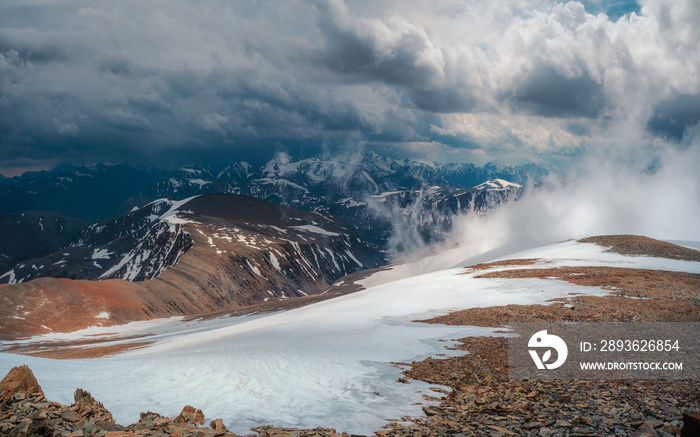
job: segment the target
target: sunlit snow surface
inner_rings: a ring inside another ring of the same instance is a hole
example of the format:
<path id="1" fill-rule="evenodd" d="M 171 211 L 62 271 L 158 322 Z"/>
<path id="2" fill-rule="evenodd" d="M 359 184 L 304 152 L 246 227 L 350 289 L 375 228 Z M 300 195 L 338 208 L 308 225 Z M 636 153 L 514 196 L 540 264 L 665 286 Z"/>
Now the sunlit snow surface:
<path id="1" fill-rule="evenodd" d="M 380 429 L 388 419 L 422 415 L 420 402 L 425 405 L 424 394 L 435 395 L 424 382 L 397 383 L 401 369 L 391 363 L 424 359 L 430 355 L 451 353 L 443 339 L 455 339 L 471 335 L 490 335 L 492 330 L 485 328 L 432 325 L 411 322 L 458 309 L 509 304 L 533 304 L 574 293 L 601 295 L 607 292 L 597 287 L 580 287 L 562 281 L 535 279 L 479 279 L 459 267 L 392 282 L 359 292 L 290 311 L 249 316 L 190 321 L 180 318 L 134 323 L 116 328 L 95 328 L 72 334 L 54 334 L 37 339 L 81 338 L 100 333 L 117 332 L 124 336 L 152 333 L 153 345 L 116 356 L 89 360 L 51 360 L 0 353 L 0 370 L 5 372 L 14 365 L 29 364 L 48 398 L 66 404 L 71 404 L 73 391 L 78 387 L 88 390 L 113 413 L 118 423 L 127 424 L 137 421 L 141 411 L 154 411 L 174 418 L 186 403 L 203 409 L 208 419 L 223 418 L 226 426 L 234 432 L 246 434 L 252 426 L 265 425 L 307 427 L 333 427 L 341 431 L 368 434 Z M 595 245 L 567 242 L 516 255 L 523 258 L 546 258 L 541 267 L 564 264 L 657 268 L 700 273 L 700 264 L 644 257 L 631 257 L 607 253 Z"/>

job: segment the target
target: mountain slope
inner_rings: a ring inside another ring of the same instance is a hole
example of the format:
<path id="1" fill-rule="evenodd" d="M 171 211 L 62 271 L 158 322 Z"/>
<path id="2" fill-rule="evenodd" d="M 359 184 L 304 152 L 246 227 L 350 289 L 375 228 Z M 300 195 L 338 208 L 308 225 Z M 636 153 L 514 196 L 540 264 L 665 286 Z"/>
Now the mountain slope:
<path id="1" fill-rule="evenodd" d="M 29 281 L 4 285 L 2 294 L 6 299 L 0 311 L 0 336 L 5 337 L 57 330 L 64 331 L 101 323 L 108 324 L 175 315 L 191 315 L 232 309 L 255 303 L 321 293 L 336 279 L 360 269 L 377 267 L 382 261 L 375 250 L 360 241 L 346 224 L 330 215 L 291 209 L 249 197 L 226 194 L 210 194 L 179 201 L 160 200 L 119 218 L 92 226 L 82 233 L 74 245 L 48 257 L 48 261 L 34 260 L 3 274 L 5 282 L 10 278 Z M 56 275 L 57 269 L 73 279 L 40 276 Z M 47 263 L 56 256 L 62 261 L 51 266 Z M 85 279 L 103 279 L 98 282 Z"/>
<path id="2" fill-rule="evenodd" d="M 463 361 L 455 343 L 438 340 L 480 336 L 499 337 L 504 335 L 502 311 L 516 308 L 524 320 L 554 314 L 562 318 L 593 315 L 628 318 L 643 308 L 650 316 L 663 315 L 663 321 L 684 320 L 668 309 L 685 309 L 684 315 L 698 321 L 697 298 L 700 270 L 697 250 L 675 259 L 661 258 L 668 251 L 657 243 L 647 241 L 643 256 L 618 253 L 619 242 L 610 247 L 604 239 L 595 239 L 595 244 L 567 241 L 512 255 L 492 263 L 444 270 L 408 278 L 289 311 L 230 317 L 156 321 L 124 327 L 111 327 L 64 335 L 53 335 L 27 342 L 24 347 L 41 347 L 41 340 L 97 340 L 104 346 L 142 347 L 113 357 L 60 361 L 0 353 L 0 363 L 7 368 L 27 362 L 59 401 L 67 404 L 76 385 L 91 391 L 123 424 L 137 420 L 140 412 L 157 410 L 173 418 L 189 400 L 214 417 L 222 417 L 227 428 L 244 435 L 253 426 L 269 425 L 304 428 L 324 426 L 351 433 L 369 435 L 385 426 L 388 420 L 406 416 L 421 417 L 432 426 L 428 433 L 450 435 L 464 428 L 493 430 L 487 424 L 527 434 L 533 408 L 515 408 L 511 413 L 520 419 L 504 424 L 492 414 L 470 413 L 494 402 L 491 393 L 499 391 L 509 395 L 503 402 L 512 402 L 513 392 L 527 404 L 542 386 L 542 380 L 486 381 L 459 377 L 473 369 L 468 358 L 476 351 L 471 348 Z M 435 393 L 424 383 L 402 380 L 402 364 L 441 354 L 441 358 L 426 360 L 419 369 L 455 390 L 448 398 L 466 408 L 420 410 Z M 555 417 L 592 417 L 600 405 L 590 396 L 591 404 L 563 402 L 557 393 L 588 394 L 589 382 L 569 381 L 559 390 L 548 390 Z M 417 319 L 446 315 L 458 309 L 480 313 L 495 311 L 486 326 L 415 323 Z M 634 408 L 650 416 L 658 414 L 664 404 L 639 402 L 625 405 L 626 398 L 617 404 L 622 409 Z M 697 407 L 698 402 L 685 392 L 664 392 L 661 397 Z M 411 423 L 386 427 L 390 435 L 414 435 L 417 429 Z M 627 393 L 635 399 L 657 391 L 655 382 L 639 394 L 639 382 L 631 381 Z M 688 285 L 682 288 L 665 287 L 672 276 Z M 662 280 L 651 288 L 645 280 L 655 276 Z M 627 246 L 639 247 L 639 239 L 627 239 Z M 559 424 L 563 436 L 572 428 Z M 424 412 L 441 420 L 424 419 Z M 603 424 L 604 415 L 591 419 Z M 504 361 L 491 364 L 505 369 Z M 574 426 L 590 426 L 582 421 Z"/>
<path id="3" fill-rule="evenodd" d="M 27 211 L 29 212 L 15 214 L 9 213 L 0 213 L 0 272 L 4 272 L 19 262 L 53 252 L 68 244 L 82 228 L 88 225 L 80 220 L 67 217 L 59 213 L 39 211 Z"/>
<path id="4" fill-rule="evenodd" d="M 130 199 L 137 199 L 144 187 L 150 186 L 167 177 L 169 171 L 142 167 L 134 167 L 124 164 L 112 166 L 102 165 L 76 167 L 67 164 L 63 164 L 50 171 L 28 172 L 20 176 L 7 179 L 0 186 L 0 211 L 15 213 L 34 210 L 51 211 L 58 211 L 66 215 L 90 222 L 118 215 L 129 209 Z"/>

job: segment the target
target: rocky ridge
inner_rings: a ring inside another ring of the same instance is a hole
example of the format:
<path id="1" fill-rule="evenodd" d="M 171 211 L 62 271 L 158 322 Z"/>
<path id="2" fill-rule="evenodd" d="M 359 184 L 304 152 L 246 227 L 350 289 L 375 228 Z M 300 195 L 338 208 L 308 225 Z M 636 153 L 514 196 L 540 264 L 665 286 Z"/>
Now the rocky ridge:
<path id="1" fill-rule="evenodd" d="M 425 418 L 403 418 L 402 422 L 392 422 L 382 430 L 375 432 L 375 436 L 423 436 L 427 437 L 460 436 L 489 436 L 585 437 L 603 435 L 646 437 L 695 437 L 700 425 L 700 381 L 580 381 L 508 380 L 506 374 L 507 350 L 506 339 L 487 337 L 464 339 L 461 348 L 470 350 L 470 354 L 450 359 L 429 359 L 412 365 L 405 376 L 452 387 L 451 393 L 435 388 L 436 393 L 445 393 L 439 406 L 424 407 Z M 131 437 L 135 436 L 222 437 L 235 437 L 219 419 L 210 420 L 208 427 L 203 411 L 187 405 L 174 420 L 152 412 L 142 413 L 138 422 L 124 426 L 115 423 L 110 412 L 87 392 L 77 388 L 73 403 L 69 406 L 47 401 L 29 367 L 14 367 L 0 383 L 0 433 L 12 437 Z M 327 428 L 304 429 L 265 426 L 252 429 L 260 437 L 349 437 Z"/>
<path id="2" fill-rule="evenodd" d="M 45 260 L 28 261 L 23 268 L 33 275 L 46 274 L 59 277 L 40 277 L 19 283 L 0 285 L 4 299 L 0 309 L 0 339 L 11 339 L 54 331 L 68 332 L 96 325 L 109 325 L 179 315 L 198 315 L 230 310 L 270 301 L 278 301 L 323 293 L 337 279 L 355 271 L 379 266 L 383 261 L 376 249 L 360 240 L 349 226 L 331 215 L 288 208 L 250 197 L 227 194 L 209 194 L 178 202 L 158 202 L 114 220 L 104 222 L 83 232 L 75 246 L 55 253 Z"/>

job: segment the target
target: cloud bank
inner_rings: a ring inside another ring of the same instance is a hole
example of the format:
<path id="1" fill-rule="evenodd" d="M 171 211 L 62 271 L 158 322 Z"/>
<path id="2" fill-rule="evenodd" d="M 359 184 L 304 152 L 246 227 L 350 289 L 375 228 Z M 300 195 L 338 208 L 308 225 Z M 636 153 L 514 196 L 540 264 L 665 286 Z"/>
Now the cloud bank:
<path id="1" fill-rule="evenodd" d="M 488 214 L 463 216 L 455 224 L 453 233 L 447 240 L 444 247 L 457 247 L 423 264 L 426 272 L 448 266 L 470 264 L 561 241 L 599 235 L 628 234 L 642 235 L 663 240 L 700 241 L 700 228 L 697 221 L 700 216 L 700 175 L 696 170 L 700 164 L 700 135 L 692 137 L 693 148 L 685 151 L 669 150 L 650 168 L 591 159 L 581 163 L 567 179 L 551 180 L 542 187 L 531 188 L 520 200 L 503 205 Z"/>
<path id="2" fill-rule="evenodd" d="M 47 165 L 58 162 L 133 161 L 151 164 L 176 160 L 262 158 L 282 148 L 301 156 L 347 148 L 348 138 L 363 138 L 370 148 L 390 154 L 451 161 L 566 164 L 621 130 L 635 147 L 656 143 L 677 145 L 700 120 L 700 30 L 700 6 L 693 0 L 646 0 L 634 3 L 534 1 L 468 2 L 445 0 L 435 2 L 307 0 L 248 2 L 125 1 L 119 2 L 71 0 L 59 3 L 37 0 L 0 5 L 0 156 L 3 169 Z"/>

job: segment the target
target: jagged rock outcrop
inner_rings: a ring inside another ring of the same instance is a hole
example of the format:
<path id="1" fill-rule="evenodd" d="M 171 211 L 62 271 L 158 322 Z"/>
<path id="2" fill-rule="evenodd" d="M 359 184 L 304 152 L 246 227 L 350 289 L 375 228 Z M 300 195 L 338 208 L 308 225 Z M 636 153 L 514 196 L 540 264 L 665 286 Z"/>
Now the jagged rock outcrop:
<path id="1" fill-rule="evenodd" d="M 192 425 L 205 423 L 205 418 L 203 413 L 201 409 L 196 409 L 190 405 L 186 405 L 183 409 L 181 413 L 174 419 L 174 423 L 179 424 L 188 424 Z"/>
<path id="2" fill-rule="evenodd" d="M 11 369 L 9 373 L 0 382 L 0 406 L 4 405 L 14 400 L 15 394 L 20 393 L 37 394 L 43 396 L 43 392 L 40 387 L 37 380 L 27 365 Z"/>
<path id="3" fill-rule="evenodd" d="M 179 417 L 172 421 L 168 418 L 152 412 L 142 413 L 139 422 L 126 426 L 116 424 L 110 412 L 87 392 L 81 389 L 76 390 L 73 405 L 67 406 L 47 400 L 31 370 L 26 366 L 14 367 L 0 383 L 0 392 L 2 396 L 0 404 L 0 434 L 4 436 L 20 437 L 120 437 L 149 435 L 154 436 L 207 437 L 236 437 L 233 433 L 227 431 L 220 418 L 213 420 L 210 429 L 196 426 L 204 423 L 204 415 L 201 410 L 186 405 Z"/>

